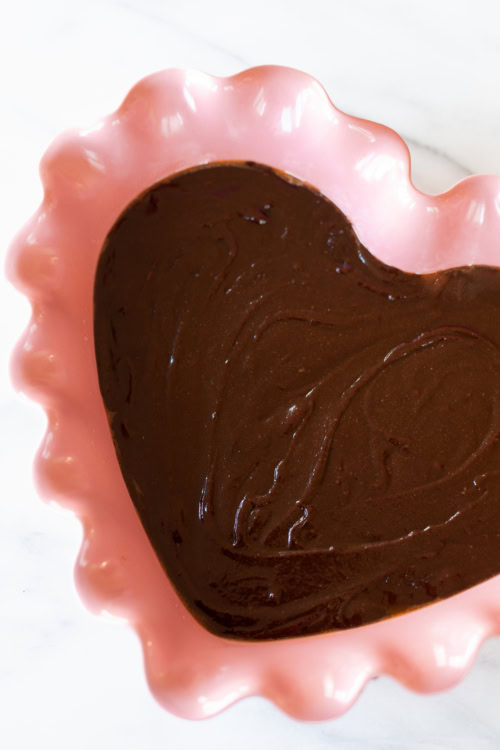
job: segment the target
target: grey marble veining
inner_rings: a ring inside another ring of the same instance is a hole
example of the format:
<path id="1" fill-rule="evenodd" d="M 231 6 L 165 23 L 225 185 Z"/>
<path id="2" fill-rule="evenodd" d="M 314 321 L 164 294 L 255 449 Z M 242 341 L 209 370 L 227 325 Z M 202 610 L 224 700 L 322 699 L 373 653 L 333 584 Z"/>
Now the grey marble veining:
<path id="1" fill-rule="evenodd" d="M 8 241 L 41 199 L 36 166 L 49 140 L 66 127 L 88 124 L 117 106 L 129 87 L 141 76 L 163 67 L 184 66 L 224 75 L 264 62 L 296 66 L 318 77 L 338 107 L 359 116 L 383 122 L 402 134 L 411 149 L 414 184 L 427 192 L 439 192 L 473 172 L 500 172 L 500 5 L 494 0 L 425 0 L 401 2 L 397 0 L 254 0 L 250 5 L 227 0 L 173 2 L 166 0 L 25 0 L 4 10 L 0 32 L 0 116 L 4 147 L 0 150 L 1 260 Z M 73 587 L 72 570 L 82 534 L 74 518 L 46 506 L 38 499 L 31 476 L 31 461 L 46 424 L 41 409 L 14 395 L 7 376 L 8 354 L 27 319 L 28 304 L 0 277 L 0 468 L 2 480 L 0 539 L 0 746 L 9 750 L 42 749 L 149 750 L 205 748 L 343 750 L 499 750 L 500 639 L 492 639 L 483 648 L 471 673 L 458 688 L 437 696 L 416 695 L 386 677 L 372 682 L 350 713 L 332 723 L 302 724 L 292 721 L 263 699 L 249 699 L 206 723 L 189 723 L 169 715 L 158 707 L 146 689 L 138 640 L 125 625 L 90 615 L 82 606 Z"/>

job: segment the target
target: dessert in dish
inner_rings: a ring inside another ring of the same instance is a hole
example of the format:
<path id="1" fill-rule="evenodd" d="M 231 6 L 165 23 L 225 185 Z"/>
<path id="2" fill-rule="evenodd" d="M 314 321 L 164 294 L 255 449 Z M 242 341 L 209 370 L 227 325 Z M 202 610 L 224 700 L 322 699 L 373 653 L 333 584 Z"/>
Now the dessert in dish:
<path id="1" fill-rule="evenodd" d="M 190 611 L 215 634 L 245 639 L 266 639 L 305 635 L 363 625 L 451 595 L 500 572 L 500 524 L 500 269 L 475 266 L 419 276 L 380 263 L 359 241 L 346 217 L 320 192 L 259 164 L 211 164 L 175 175 L 148 190 L 122 213 L 106 240 L 97 269 L 95 287 L 95 343 L 100 384 L 121 468 L 131 497 L 160 560 Z"/>
<path id="2" fill-rule="evenodd" d="M 500 178 L 490 175 L 469 177 L 441 196 L 421 194 L 410 182 L 409 153 L 402 139 L 384 126 L 346 115 L 335 108 L 319 83 L 300 71 L 267 65 L 223 79 L 190 70 L 168 70 L 149 76 L 134 86 L 118 109 L 88 129 L 59 135 L 43 157 L 40 169 L 45 192 L 42 205 L 13 241 L 7 268 L 11 279 L 33 304 L 33 316 L 12 360 L 16 386 L 45 406 L 48 428 L 35 462 L 35 474 L 40 494 L 74 512 L 82 520 L 83 542 L 74 572 L 78 591 L 91 611 L 125 618 L 140 636 L 148 682 L 155 697 L 167 709 L 183 717 L 200 718 L 213 715 L 245 696 L 263 694 L 295 718 L 327 719 L 347 711 L 370 678 L 386 672 L 417 691 L 439 691 L 456 684 L 468 671 L 483 640 L 500 631 L 500 576 L 495 576 L 454 596 L 372 624 L 303 637 L 254 641 L 216 636 L 192 616 L 172 586 L 143 527 L 123 479 L 99 385 L 94 344 L 94 293 L 97 265 L 107 236 L 124 209 L 154 185 L 185 170 L 211 163 L 252 161 L 270 166 L 315 187 L 347 217 L 362 245 L 379 261 L 408 272 L 427 274 L 469 264 L 500 266 Z M 429 436 L 439 460 L 440 433 Z M 378 425 L 380 415 L 368 412 Z M 457 451 L 464 438 L 457 434 Z M 265 333 L 259 346 L 269 341 Z"/>

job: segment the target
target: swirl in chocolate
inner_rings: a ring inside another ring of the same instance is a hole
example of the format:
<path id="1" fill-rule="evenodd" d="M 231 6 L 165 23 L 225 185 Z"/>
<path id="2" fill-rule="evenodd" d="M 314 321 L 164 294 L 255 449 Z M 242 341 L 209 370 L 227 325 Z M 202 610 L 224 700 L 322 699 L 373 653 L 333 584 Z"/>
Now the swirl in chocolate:
<path id="1" fill-rule="evenodd" d="M 192 614 L 215 634 L 242 639 L 283 638 L 366 624 L 456 593 L 500 572 L 500 270 L 487 267 L 458 268 L 426 276 L 408 274 L 380 263 L 361 245 L 346 217 L 319 192 L 268 168 L 249 163 L 211 165 L 181 173 L 151 188 L 126 209 L 107 237 L 98 265 L 95 286 L 95 344 L 100 386 L 123 476 L 142 522 L 164 568 Z"/>

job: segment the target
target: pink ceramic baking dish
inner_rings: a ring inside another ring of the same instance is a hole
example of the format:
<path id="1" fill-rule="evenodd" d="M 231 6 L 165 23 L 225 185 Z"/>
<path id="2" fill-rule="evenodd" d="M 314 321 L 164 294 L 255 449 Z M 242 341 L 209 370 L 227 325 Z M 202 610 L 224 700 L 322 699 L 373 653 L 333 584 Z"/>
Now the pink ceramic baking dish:
<path id="1" fill-rule="evenodd" d="M 35 461 L 39 493 L 74 511 L 84 526 L 84 540 L 76 566 L 76 583 L 88 608 L 126 618 L 139 634 L 144 651 L 147 679 L 156 698 L 168 710 L 183 717 L 200 718 L 215 714 L 246 695 L 265 695 L 293 717 L 312 720 L 333 718 L 350 707 L 370 678 L 386 672 L 417 691 L 438 691 L 456 684 L 467 672 L 483 639 L 500 631 L 500 576 L 446 600 L 401 616 L 353 630 L 275 642 L 246 643 L 222 639 L 207 632 L 184 608 L 160 565 L 137 516 L 121 476 L 99 390 L 93 343 L 93 283 L 96 264 L 105 236 L 123 209 L 151 184 L 186 168 L 215 161 L 250 160 L 271 165 L 317 187 L 346 213 L 363 244 L 381 260 L 405 270 L 422 273 L 470 263 L 500 264 L 500 176 L 470 176 L 440 196 L 421 194 L 411 183 L 409 151 L 400 137 L 386 127 L 346 115 L 335 108 L 319 83 L 304 73 L 281 67 L 258 67 L 224 79 L 186 70 L 169 70 L 144 78 L 130 92 L 119 109 L 87 130 L 63 134 L 51 145 L 40 164 L 44 193 L 42 205 L 12 243 L 7 274 L 33 303 L 32 319 L 13 356 L 13 378 L 18 388 L 45 406 L 49 427 Z"/>

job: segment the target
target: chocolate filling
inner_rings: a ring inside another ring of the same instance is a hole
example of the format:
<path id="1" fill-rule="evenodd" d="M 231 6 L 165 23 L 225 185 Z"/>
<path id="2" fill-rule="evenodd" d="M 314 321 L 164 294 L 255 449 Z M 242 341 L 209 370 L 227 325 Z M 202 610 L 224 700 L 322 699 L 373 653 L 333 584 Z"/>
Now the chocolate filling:
<path id="1" fill-rule="evenodd" d="M 360 244 L 347 218 L 321 194 L 268 168 L 251 163 L 212 165 L 184 172 L 154 186 L 129 206 L 109 233 L 98 264 L 95 285 L 95 345 L 100 386 L 123 476 L 143 525 L 166 572 L 192 614 L 215 634 L 244 639 L 283 638 L 363 625 L 451 595 L 500 572 L 500 271 L 490 267 L 465 267 L 419 277 L 385 265 Z"/>

